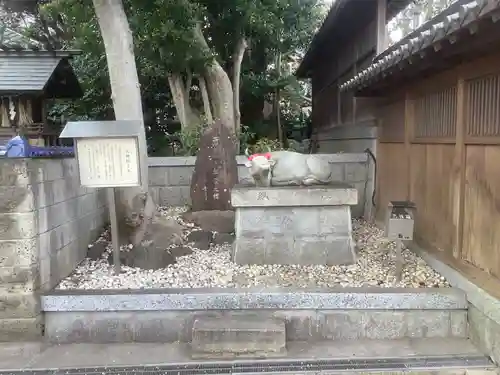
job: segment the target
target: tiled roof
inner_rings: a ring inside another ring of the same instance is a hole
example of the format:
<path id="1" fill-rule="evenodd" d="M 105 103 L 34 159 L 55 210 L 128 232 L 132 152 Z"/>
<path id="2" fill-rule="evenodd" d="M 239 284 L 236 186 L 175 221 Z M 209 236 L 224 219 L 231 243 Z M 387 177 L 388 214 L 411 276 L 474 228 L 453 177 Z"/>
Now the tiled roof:
<path id="1" fill-rule="evenodd" d="M 0 25 L 0 49 L 5 50 L 39 50 L 43 49 L 43 45 L 40 42 L 25 36 L 13 30 Z"/>
<path id="2" fill-rule="evenodd" d="M 381 78 L 388 69 L 397 65 L 403 61 L 420 54 L 425 49 L 433 46 L 437 49 L 438 44 L 445 40 L 452 40 L 458 31 L 467 28 L 473 30 L 475 24 L 481 20 L 487 18 L 491 18 L 496 23 L 500 18 L 500 0 L 461 0 L 451 6 L 440 14 L 411 33 L 405 38 L 391 47 L 376 58 L 374 63 L 364 70 L 342 84 L 339 88 L 343 91 L 368 86 Z"/>
<path id="3" fill-rule="evenodd" d="M 44 56 L 0 56 L 0 92 L 37 92 L 42 91 L 49 80 L 61 59 L 60 57 Z"/>

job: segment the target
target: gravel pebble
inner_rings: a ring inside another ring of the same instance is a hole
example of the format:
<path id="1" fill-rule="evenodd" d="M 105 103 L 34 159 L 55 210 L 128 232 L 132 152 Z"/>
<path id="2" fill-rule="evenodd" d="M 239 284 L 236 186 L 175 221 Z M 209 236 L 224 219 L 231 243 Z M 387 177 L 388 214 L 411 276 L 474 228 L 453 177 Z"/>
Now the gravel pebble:
<path id="1" fill-rule="evenodd" d="M 390 287 L 449 287 L 448 282 L 420 258 L 407 249 L 402 251 L 405 262 L 402 279 L 399 283 L 394 276 L 395 266 L 394 242 L 384 239 L 382 231 L 366 221 L 355 219 L 353 223 L 354 237 L 358 250 L 357 264 L 346 266 L 255 265 L 245 266 L 236 265 L 230 261 L 230 253 L 231 245 L 214 245 L 208 250 L 193 249 L 193 254 L 177 258 L 177 262 L 163 269 L 153 271 L 136 268 L 122 267 L 121 275 L 115 275 L 113 269 L 108 260 L 111 249 L 110 245 L 99 260 L 85 259 L 70 276 L 60 282 L 58 289 L 121 289 L 229 287 L 238 288 L 279 286 L 300 288 L 311 287 L 360 287 L 367 286 Z M 180 216 L 186 209 L 182 207 L 170 208 L 160 206 L 159 211 L 161 215 L 173 217 L 187 228 L 187 234 L 193 230 L 198 230 L 192 224 L 184 223 Z M 106 231 L 98 241 L 108 241 L 110 232 Z M 126 245 L 121 251 L 129 251 Z"/>

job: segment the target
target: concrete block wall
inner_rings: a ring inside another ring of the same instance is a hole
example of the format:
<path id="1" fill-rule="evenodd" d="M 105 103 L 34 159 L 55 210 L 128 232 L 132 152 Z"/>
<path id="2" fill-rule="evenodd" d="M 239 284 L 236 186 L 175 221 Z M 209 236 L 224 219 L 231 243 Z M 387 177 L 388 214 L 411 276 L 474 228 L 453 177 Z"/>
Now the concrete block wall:
<path id="1" fill-rule="evenodd" d="M 40 310 L 39 294 L 52 288 L 63 278 L 69 275 L 86 256 L 87 245 L 99 235 L 107 219 L 106 196 L 103 190 L 83 188 L 79 186 L 75 159 L 2 159 L 0 163 L 0 340 L 11 340 L 34 339 L 42 334 L 42 324 Z"/>
<path id="2" fill-rule="evenodd" d="M 351 125 L 337 126 L 319 129 L 314 129 L 313 138 L 316 141 L 318 153 L 365 153 L 365 149 L 370 149 L 375 156 L 377 152 L 377 129 L 375 121 L 370 120 Z M 366 190 L 368 194 L 366 201 L 364 216 L 369 219 L 373 218 L 374 212 L 374 208 L 372 202 L 372 196 L 375 186 L 375 170 L 373 160 L 369 160 L 368 166 L 369 168 L 369 178 Z"/>
<path id="3" fill-rule="evenodd" d="M 151 157 L 149 161 L 149 177 L 150 191 L 158 205 L 166 206 L 175 206 L 188 205 L 190 201 L 190 185 L 196 158 L 192 157 Z M 328 160 L 334 173 L 335 181 L 351 184 L 358 190 L 358 204 L 352 207 L 352 216 L 357 217 L 365 216 L 371 211 L 371 198 L 373 186 L 373 179 L 367 154 L 363 153 L 343 153 L 341 154 L 321 154 L 321 156 Z M 245 156 L 237 156 L 239 180 L 244 181 L 250 177 L 247 169 L 244 165 L 246 159 Z"/>

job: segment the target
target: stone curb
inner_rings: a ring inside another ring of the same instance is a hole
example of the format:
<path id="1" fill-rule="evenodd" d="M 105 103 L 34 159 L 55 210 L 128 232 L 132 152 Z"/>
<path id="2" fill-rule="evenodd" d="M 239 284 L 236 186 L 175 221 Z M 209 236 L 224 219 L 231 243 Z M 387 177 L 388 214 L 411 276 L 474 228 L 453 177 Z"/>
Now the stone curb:
<path id="1" fill-rule="evenodd" d="M 413 289 L 407 288 L 343 288 L 327 290 L 295 290 L 289 289 L 265 290 L 217 289 L 208 288 L 206 289 L 176 289 L 105 291 L 96 290 L 90 291 L 58 291 L 42 296 L 42 310 L 55 312 L 60 311 L 132 311 L 232 310 L 255 309 L 274 309 L 301 310 L 306 309 L 341 310 L 351 309 L 374 310 L 399 310 L 418 309 L 422 310 L 467 309 L 466 295 L 460 289 L 446 288 Z"/>

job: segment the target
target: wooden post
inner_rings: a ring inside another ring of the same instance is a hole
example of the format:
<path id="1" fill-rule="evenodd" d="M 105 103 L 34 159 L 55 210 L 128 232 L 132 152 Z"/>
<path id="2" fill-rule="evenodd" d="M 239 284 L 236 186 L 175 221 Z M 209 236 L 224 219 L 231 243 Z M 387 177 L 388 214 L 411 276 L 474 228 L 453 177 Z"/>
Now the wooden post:
<path id="1" fill-rule="evenodd" d="M 405 129 L 404 134 L 405 152 L 405 156 L 407 160 L 406 164 L 407 168 L 406 172 L 407 174 L 406 178 L 407 186 L 407 200 L 411 201 L 413 196 L 412 187 L 411 148 L 411 142 L 413 138 L 415 122 L 414 109 L 414 101 L 408 91 L 405 95 L 404 124 Z"/>
<path id="2" fill-rule="evenodd" d="M 387 0 L 377 0 L 376 30 L 377 39 L 376 52 L 376 56 L 383 52 L 387 48 L 388 44 L 388 40 L 386 26 L 387 21 L 386 17 L 387 13 Z"/>
<path id="3" fill-rule="evenodd" d="M 402 251 L 403 245 L 402 240 L 398 238 L 395 242 L 395 255 L 396 259 L 395 261 L 396 265 L 395 272 L 396 281 L 399 282 L 402 280 L 403 269 L 404 265 L 404 259 L 402 255 Z"/>
<path id="4" fill-rule="evenodd" d="M 357 99 L 353 91 L 352 100 L 352 125 L 356 125 L 357 111 Z M 357 74 L 357 65 L 359 57 L 358 50 L 358 45 L 356 40 L 356 44 L 354 46 L 355 51 L 354 52 L 354 60 L 352 70 L 352 75 L 354 78 Z"/>
<path id="5" fill-rule="evenodd" d="M 454 189 L 454 209 L 453 216 L 455 228 L 453 255 L 456 259 L 460 259 L 462 251 L 463 241 L 465 193 L 466 166 L 465 133 L 465 83 L 463 78 L 459 77 L 457 84 L 456 127 L 456 137 L 454 161 L 453 171 Z"/>
<path id="6" fill-rule="evenodd" d="M 342 100 L 342 92 L 339 85 L 337 85 L 337 125 L 339 125 L 341 124 L 341 120 Z"/>

